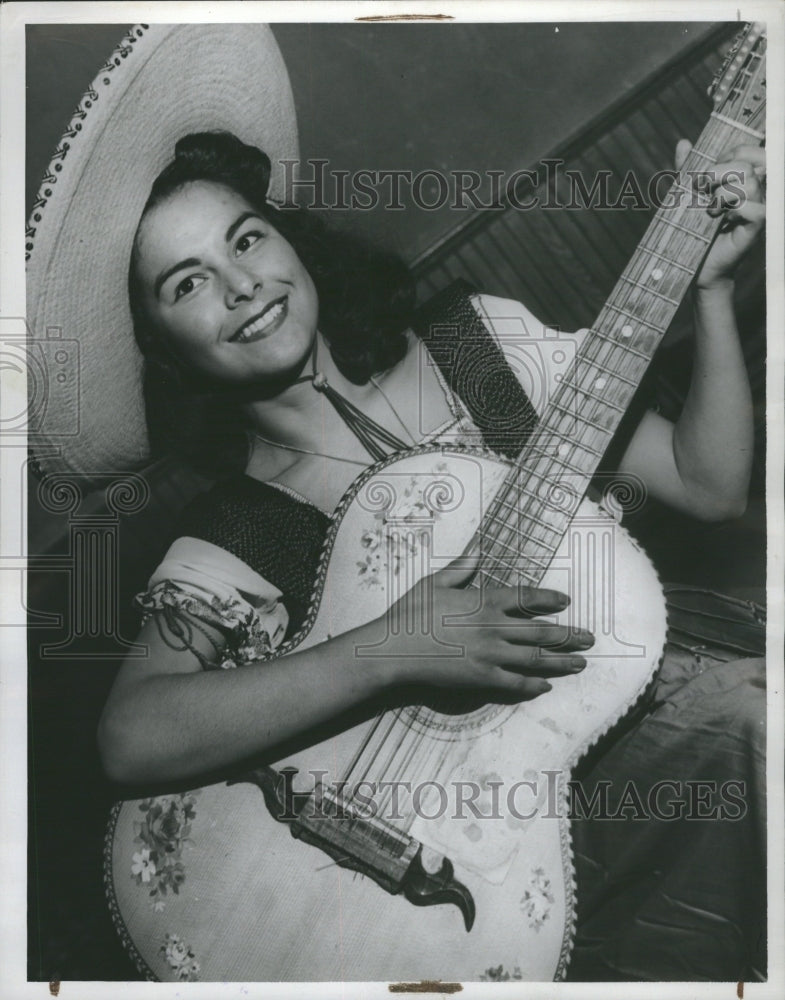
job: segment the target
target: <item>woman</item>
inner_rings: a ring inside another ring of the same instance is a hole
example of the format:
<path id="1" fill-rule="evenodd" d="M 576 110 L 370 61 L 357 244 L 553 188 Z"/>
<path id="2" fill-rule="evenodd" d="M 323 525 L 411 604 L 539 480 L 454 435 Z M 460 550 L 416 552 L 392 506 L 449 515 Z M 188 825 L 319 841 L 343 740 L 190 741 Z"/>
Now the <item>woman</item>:
<path id="1" fill-rule="evenodd" d="M 353 420 L 313 385 L 313 363 L 340 396 L 375 424 L 407 446 L 436 435 L 455 437 L 470 421 L 457 398 L 450 399 L 407 325 L 411 299 L 405 273 L 396 261 L 335 254 L 335 245 L 299 211 L 291 214 L 265 203 L 269 160 L 228 134 L 191 135 L 178 143 L 175 160 L 157 179 L 135 236 L 130 278 L 131 300 L 140 345 L 145 353 L 151 441 L 163 449 L 219 454 L 226 465 L 239 461 L 243 476 L 227 479 L 185 513 L 183 536 L 174 543 L 140 602 L 149 616 L 138 639 L 151 650 L 148 659 L 125 662 L 103 715 L 99 740 L 106 769 L 118 781 L 135 782 L 193 777 L 282 746 L 362 703 L 391 697 L 400 686 L 477 690 L 488 700 L 535 698 L 551 687 L 547 679 L 583 669 L 592 635 L 537 620 L 566 606 L 567 595 L 541 590 L 527 594 L 528 618 L 518 616 L 518 588 L 499 588 L 463 628 L 443 629 L 432 637 L 405 634 L 393 640 L 383 661 L 355 659 L 355 643 L 371 643 L 382 634 L 379 620 L 306 650 L 263 664 L 248 662 L 275 649 L 302 619 L 305 590 L 287 594 L 286 558 L 314 568 L 318 532 L 358 472 L 374 460 L 374 437 L 363 456 Z M 763 208 L 754 169 L 763 162 L 760 149 L 738 149 L 716 172 L 741 168 L 746 178 L 744 202 L 720 184 L 715 187 L 716 208 L 729 220 L 696 279 L 696 365 L 690 393 L 675 428 L 655 414 L 647 415 L 628 446 L 620 470 L 642 477 L 654 496 L 707 520 L 737 515 L 744 507 L 751 452 L 750 399 L 730 306 L 733 267 L 758 231 Z M 716 665 L 713 683 L 728 672 L 727 710 L 739 724 L 754 727 L 760 705 L 756 664 Z M 259 554 L 254 566 L 245 561 L 243 542 L 219 523 L 238 519 L 274 536 L 286 531 L 285 518 L 298 525 L 299 548 Z M 474 598 L 461 587 L 472 573 L 467 567 L 437 573 L 433 619 L 470 612 Z M 476 306 L 492 331 L 494 314 L 510 316 L 510 304 L 481 297 Z M 440 659 L 436 642 L 448 637 L 466 647 L 462 659 Z M 697 711 L 685 684 L 671 697 L 683 714 Z M 633 775 L 635 731 L 625 739 L 626 774 Z M 660 681 L 663 692 L 672 680 L 667 662 Z M 218 671 L 209 668 L 244 663 L 243 669 Z M 262 577 L 260 567 L 272 567 L 273 579 Z M 727 461 L 714 460 L 721 446 Z"/>
<path id="2" fill-rule="evenodd" d="M 145 388 L 150 438 L 155 449 L 206 463 L 225 478 L 185 513 L 180 534 L 139 601 L 148 616 L 139 636 L 150 656 L 123 664 L 100 722 L 99 745 L 108 775 L 125 784 L 195 778 L 263 752 L 271 754 L 350 710 L 396 698 L 398 691 L 464 690 L 491 701 L 535 699 L 550 688 L 549 679 L 582 670 L 593 636 L 538 619 L 564 609 L 568 596 L 552 591 L 530 590 L 521 615 L 518 588 L 497 588 L 476 612 L 463 586 L 472 574 L 472 559 L 436 574 L 432 595 L 435 636 L 401 633 L 381 661 L 356 661 L 354 647 L 378 641 L 385 624 L 378 619 L 316 647 L 259 663 L 303 622 L 328 515 L 356 476 L 380 455 L 427 440 L 475 440 L 481 419 L 430 360 L 415 334 L 410 281 L 398 261 L 371 257 L 320 232 L 303 213 L 279 210 L 267 200 L 269 163 L 263 153 L 225 134 L 202 133 L 183 138 L 136 219 L 128 285 L 135 332 L 145 358 Z M 600 823 L 576 822 L 581 926 L 572 967 L 574 978 L 748 978 L 754 975 L 760 915 L 760 815 L 741 825 L 646 823 L 646 834 Z M 761 229 L 760 148 L 742 146 L 715 170 L 743 169 L 745 197 L 717 183 L 713 211 L 728 220 L 695 281 L 696 361 L 689 397 L 675 427 L 653 413 L 642 419 L 619 468 L 642 478 L 654 496 L 697 517 L 722 520 L 744 509 L 751 454 L 750 399 L 731 308 L 733 268 Z M 700 663 L 671 651 L 643 718 L 599 757 L 583 777 L 589 792 L 609 774 L 612 781 L 735 777 L 751 785 L 760 768 L 760 663 Z M 536 321 L 520 304 L 479 296 L 462 315 L 493 345 L 497 326 L 511 317 L 531 327 Z M 438 641 L 460 642 L 464 656 L 446 659 L 433 654 Z M 531 424 L 531 406 L 517 385 L 520 434 Z M 242 101 L 249 63 L 236 59 L 243 72 L 232 93 L 232 110 Z M 693 934 L 690 966 L 680 957 L 685 931 Z M 708 858 L 726 875 L 720 893 Z M 195 46 L 189 66 L 214 52 Z M 440 626 L 447 616 L 461 615 L 465 625 Z M 424 584 L 416 586 L 414 606 L 426 601 Z"/>

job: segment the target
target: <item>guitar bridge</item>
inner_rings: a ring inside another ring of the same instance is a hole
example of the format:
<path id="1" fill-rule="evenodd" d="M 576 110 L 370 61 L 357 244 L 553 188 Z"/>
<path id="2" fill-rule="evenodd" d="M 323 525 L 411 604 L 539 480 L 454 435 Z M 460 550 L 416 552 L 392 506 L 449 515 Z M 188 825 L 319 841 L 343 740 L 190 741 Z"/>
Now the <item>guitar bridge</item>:
<path id="1" fill-rule="evenodd" d="M 283 768 L 280 772 L 268 767 L 261 767 L 244 773 L 228 783 L 247 781 L 258 785 L 273 819 L 288 824 L 293 836 L 320 849 L 333 859 L 336 864 L 367 876 L 392 895 L 401 894 L 414 905 L 423 906 L 451 903 L 460 909 L 467 932 L 472 929 L 476 913 L 474 900 L 468 888 L 455 878 L 453 864 L 446 856 L 435 854 L 414 838 L 379 819 L 362 816 L 349 805 L 319 786 L 311 793 L 295 793 L 292 785 L 296 768 Z"/>

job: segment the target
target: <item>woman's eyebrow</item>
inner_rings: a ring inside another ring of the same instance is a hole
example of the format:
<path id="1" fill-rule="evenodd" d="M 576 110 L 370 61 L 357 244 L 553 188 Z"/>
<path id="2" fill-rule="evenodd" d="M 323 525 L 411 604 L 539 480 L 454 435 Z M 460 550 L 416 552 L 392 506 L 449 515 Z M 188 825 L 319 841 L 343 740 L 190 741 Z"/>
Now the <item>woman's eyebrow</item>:
<path id="1" fill-rule="evenodd" d="M 258 219 L 262 218 L 257 212 L 251 211 L 246 211 L 239 216 L 228 228 L 225 235 L 225 241 L 229 242 L 244 222 L 251 218 Z"/>
<path id="2" fill-rule="evenodd" d="M 182 269 L 199 265 L 200 261 L 195 258 L 189 258 L 172 266 L 159 274 L 154 283 L 154 291 L 157 298 L 163 285 L 173 274 Z M 252 218 L 261 220 L 262 216 L 258 213 L 253 211 L 246 211 L 241 214 L 228 228 L 225 235 L 225 242 L 230 242 L 237 231 L 247 220 Z"/>
<path id="3" fill-rule="evenodd" d="M 201 262 L 196 258 L 188 258 L 161 272 L 156 279 L 154 285 L 155 296 L 158 297 L 163 284 L 174 274 L 180 270 L 191 267 L 198 266 Z"/>

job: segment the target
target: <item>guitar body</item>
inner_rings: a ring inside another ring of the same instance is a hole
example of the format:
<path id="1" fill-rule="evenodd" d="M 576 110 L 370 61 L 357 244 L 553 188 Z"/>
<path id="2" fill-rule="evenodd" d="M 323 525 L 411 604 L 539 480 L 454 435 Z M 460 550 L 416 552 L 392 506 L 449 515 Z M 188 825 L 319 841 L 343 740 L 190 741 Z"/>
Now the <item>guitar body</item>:
<path id="1" fill-rule="evenodd" d="M 259 786 L 248 780 L 119 804 L 114 811 L 107 840 L 107 886 L 118 931 L 143 972 L 150 978 L 222 981 L 367 981 L 505 978 L 546 981 L 564 975 L 574 926 L 574 894 L 566 784 L 575 761 L 640 697 L 658 667 L 665 639 L 665 604 L 659 583 L 649 560 L 610 514 L 586 499 L 580 505 L 540 585 L 571 593 L 572 604 L 558 619 L 593 630 L 597 640 L 583 673 L 553 680 L 553 691 L 520 705 L 441 705 L 444 709 L 407 707 L 352 728 L 275 765 L 296 768 L 295 788 L 312 789 L 315 771 L 324 785 L 363 776 L 369 798 L 382 780 L 401 782 L 398 811 L 377 792 L 381 816 L 419 842 L 430 856 L 447 857 L 475 903 L 476 919 L 468 932 L 459 907 L 449 902 L 420 906 L 385 890 L 370 877 L 340 865 L 319 847 L 295 838 L 287 823 L 274 819 Z M 323 555 L 311 612 L 304 628 L 283 654 L 311 646 L 380 616 L 424 575 L 439 569 L 464 551 L 510 470 L 510 464 L 486 451 L 427 446 L 374 466 L 354 484 L 335 513 Z M 325 685 L 342 665 L 324 658 Z M 366 738 L 365 757 L 350 775 L 351 763 Z M 357 655 L 384 655 L 384 643 Z"/>

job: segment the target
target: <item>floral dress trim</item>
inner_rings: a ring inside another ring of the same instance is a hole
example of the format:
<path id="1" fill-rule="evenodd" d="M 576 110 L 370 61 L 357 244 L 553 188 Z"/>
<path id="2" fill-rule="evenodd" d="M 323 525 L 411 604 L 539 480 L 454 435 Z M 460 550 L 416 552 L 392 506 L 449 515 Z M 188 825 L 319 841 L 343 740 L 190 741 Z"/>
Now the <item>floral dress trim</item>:
<path id="1" fill-rule="evenodd" d="M 224 669 L 234 668 L 240 664 L 269 655 L 274 650 L 269 630 L 253 608 L 247 608 L 239 601 L 220 601 L 216 596 L 207 602 L 172 581 L 164 581 L 144 593 L 136 596 L 135 604 L 144 614 L 144 620 L 154 613 L 161 612 L 165 615 L 172 609 L 184 612 L 208 624 L 230 633 L 233 642 L 225 648 L 220 664 L 212 664 Z"/>
<path id="2" fill-rule="evenodd" d="M 148 590 L 136 596 L 135 604 L 143 613 L 145 620 L 156 614 L 161 616 L 172 634 L 195 653 L 205 668 L 232 668 L 270 655 L 283 642 L 289 617 L 281 600 L 281 592 L 239 559 L 221 548 L 201 539 L 182 537 L 171 546 L 164 559 L 149 581 Z M 217 629 L 226 635 L 227 641 L 223 648 L 216 647 L 217 657 L 211 661 L 198 654 L 189 639 L 195 620 Z"/>

